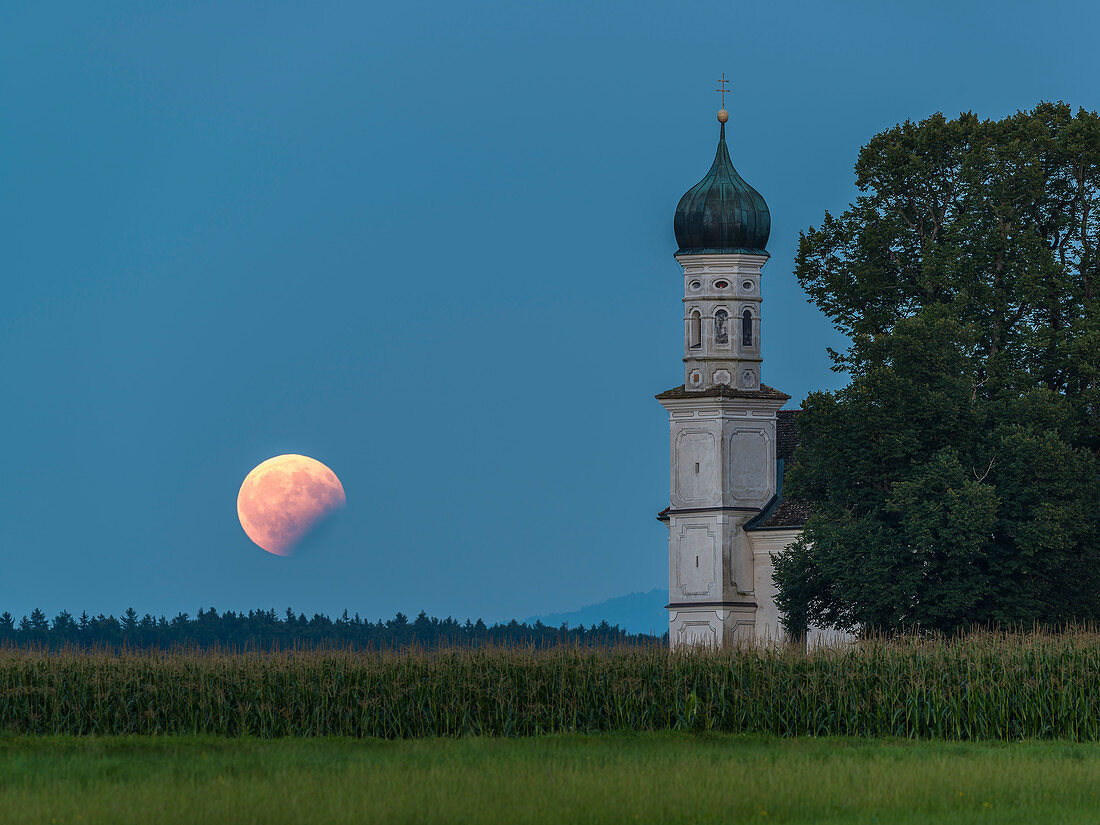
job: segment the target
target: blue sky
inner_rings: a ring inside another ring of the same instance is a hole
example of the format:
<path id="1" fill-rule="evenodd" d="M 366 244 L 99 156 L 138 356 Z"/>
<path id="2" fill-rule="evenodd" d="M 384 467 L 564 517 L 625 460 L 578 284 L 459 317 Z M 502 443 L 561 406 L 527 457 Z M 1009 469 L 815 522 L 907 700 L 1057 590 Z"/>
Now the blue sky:
<path id="1" fill-rule="evenodd" d="M 667 422 L 653 395 L 681 382 L 680 280 L 671 225 L 676 202 L 709 168 L 716 140 L 717 77 L 732 78 L 730 148 L 737 169 L 769 202 L 773 223 L 764 283 L 764 381 L 800 399 L 812 389 L 838 387 L 824 348 L 843 344 L 802 293 L 790 272 L 799 231 L 854 198 L 851 168 L 861 143 L 899 121 L 970 109 L 994 118 L 1049 98 L 1100 109 L 1097 6 L 1088 3 L 742 3 L 568 2 L 218 3 L 6 3 L 0 15 L 0 426 L 7 440 L 0 478 L 0 611 L 166 612 L 264 607 L 388 616 L 397 610 L 500 619 L 558 611 L 667 583 L 667 536 L 653 515 L 667 503 Z M 349 507 L 313 551 L 283 560 L 256 549 L 238 527 L 234 497 L 245 474 L 262 460 L 284 452 L 305 453 L 330 465 L 345 485 Z"/>

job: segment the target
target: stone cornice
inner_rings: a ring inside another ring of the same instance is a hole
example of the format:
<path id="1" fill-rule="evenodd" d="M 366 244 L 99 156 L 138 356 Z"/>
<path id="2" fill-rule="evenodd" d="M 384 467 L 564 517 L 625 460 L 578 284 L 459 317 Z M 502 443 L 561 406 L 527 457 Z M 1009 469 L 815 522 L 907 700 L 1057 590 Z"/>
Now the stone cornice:
<path id="1" fill-rule="evenodd" d="M 681 385 L 654 396 L 667 408 L 671 406 L 664 402 L 674 402 L 684 400 L 721 400 L 756 401 L 763 407 L 777 409 L 790 400 L 790 396 L 767 385 L 761 385 L 760 390 L 743 390 L 727 385 L 717 385 L 698 391 L 690 391 Z"/>
<path id="2" fill-rule="evenodd" d="M 720 267 L 716 269 L 710 269 L 705 271 L 719 272 L 726 271 L 720 268 L 725 267 L 734 267 L 729 272 L 737 272 L 736 267 L 741 266 L 751 267 L 753 271 L 759 271 L 769 259 L 770 255 L 766 253 L 764 255 L 744 253 L 701 253 L 699 254 L 678 254 L 674 255 L 677 262 L 686 269 L 690 267 Z"/>
<path id="3" fill-rule="evenodd" d="M 666 605 L 666 609 L 673 610 L 682 610 L 696 608 L 727 609 L 732 608 L 755 608 L 759 605 L 755 602 L 741 601 L 700 601 L 698 602 L 671 602 Z"/>

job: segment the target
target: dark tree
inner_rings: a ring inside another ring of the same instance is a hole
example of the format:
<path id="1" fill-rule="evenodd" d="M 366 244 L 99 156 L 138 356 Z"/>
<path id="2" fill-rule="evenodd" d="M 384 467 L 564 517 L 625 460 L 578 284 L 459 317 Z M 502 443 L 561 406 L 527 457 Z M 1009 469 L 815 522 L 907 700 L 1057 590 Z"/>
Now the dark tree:
<path id="1" fill-rule="evenodd" d="M 952 631 L 974 623 L 1014 625 L 1100 618 L 1100 476 L 1097 471 L 1100 440 L 1100 117 L 1059 103 L 1044 103 L 999 121 L 981 120 L 969 112 L 951 121 L 939 114 L 877 134 L 861 151 L 855 168 L 860 197 L 841 217 L 829 215 L 801 236 L 795 272 L 810 297 L 852 341 L 846 352 L 831 355 L 852 380 L 842 391 L 810 395 L 798 420 L 801 444 L 787 478 L 786 493 L 810 503 L 813 512 L 800 541 L 776 560 L 776 582 L 790 632 L 801 633 L 809 622 L 888 632 L 910 629 Z"/>

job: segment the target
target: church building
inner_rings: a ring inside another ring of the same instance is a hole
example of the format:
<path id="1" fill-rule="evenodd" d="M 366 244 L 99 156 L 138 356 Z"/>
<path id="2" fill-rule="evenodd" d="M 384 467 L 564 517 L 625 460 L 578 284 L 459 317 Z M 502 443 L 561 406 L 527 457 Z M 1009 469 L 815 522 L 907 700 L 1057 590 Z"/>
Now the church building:
<path id="1" fill-rule="evenodd" d="M 762 282 L 770 230 L 770 213 L 763 197 L 739 176 L 731 161 L 724 136 L 729 113 L 723 108 L 718 114 L 720 134 L 714 162 L 704 178 L 682 196 L 675 213 L 676 259 L 683 271 L 684 384 L 655 396 L 670 416 L 670 505 L 658 515 L 669 530 L 669 644 L 726 646 L 752 640 L 777 640 L 783 637 L 772 579 L 772 556 L 798 538 L 808 514 L 804 507 L 782 495 L 784 465 L 796 447 L 795 411 L 782 409 L 791 396 L 765 384 L 762 368 Z"/>

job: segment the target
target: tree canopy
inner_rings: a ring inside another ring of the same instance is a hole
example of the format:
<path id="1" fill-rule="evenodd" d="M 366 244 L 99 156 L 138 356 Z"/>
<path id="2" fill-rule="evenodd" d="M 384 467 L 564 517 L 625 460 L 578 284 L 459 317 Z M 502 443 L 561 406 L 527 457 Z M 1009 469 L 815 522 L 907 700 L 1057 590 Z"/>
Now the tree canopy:
<path id="1" fill-rule="evenodd" d="M 860 195 L 840 217 L 826 213 L 820 226 L 801 233 L 795 273 L 811 299 L 851 341 L 846 352 L 832 352 L 836 370 L 848 372 L 851 383 L 841 391 L 810 394 L 798 419 L 800 444 L 785 482 L 786 494 L 811 504 L 812 514 L 799 541 L 777 557 L 775 579 L 789 631 L 798 634 L 810 623 L 867 631 L 931 630 L 948 632 L 974 624 L 1015 625 L 1100 619 L 1100 254 L 1100 116 L 1046 101 L 1002 120 L 983 120 L 969 112 L 949 121 L 941 113 L 876 134 L 860 151 L 855 170 Z"/>

